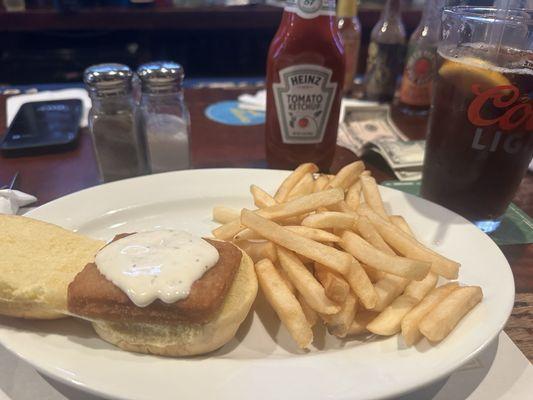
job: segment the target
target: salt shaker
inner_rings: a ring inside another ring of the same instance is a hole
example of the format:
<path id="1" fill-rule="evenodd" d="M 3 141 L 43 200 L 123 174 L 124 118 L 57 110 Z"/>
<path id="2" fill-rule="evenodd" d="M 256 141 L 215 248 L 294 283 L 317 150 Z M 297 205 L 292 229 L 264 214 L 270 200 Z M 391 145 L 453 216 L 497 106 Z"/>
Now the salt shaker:
<path id="1" fill-rule="evenodd" d="M 121 64 L 100 64 L 89 67 L 84 73 L 84 81 L 92 101 L 92 106 L 89 116 L 89 125 L 101 180 L 105 182 L 113 181 L 144 174 L 147 167 L 144 141 L 141 130 L 137 126 L 136 106 L 131 94 L 132 78 L 133 73 L 129 67 Z"/>
<path id="2" fill-rule="evenodd" d="M 175 170 L 186 169 L 190 167 L 190 120 L 188 110 L 185 104 L 182 89 L 182 84 L 184 73 L 182 66 L 174 62 L 166 61 L 146 63 L 138 68 L 137 73 L 141 81 L 142 91 L 140 104 L 141 118 L 141 124 L 146 141 L 148 160 L 153 173 Z"/>

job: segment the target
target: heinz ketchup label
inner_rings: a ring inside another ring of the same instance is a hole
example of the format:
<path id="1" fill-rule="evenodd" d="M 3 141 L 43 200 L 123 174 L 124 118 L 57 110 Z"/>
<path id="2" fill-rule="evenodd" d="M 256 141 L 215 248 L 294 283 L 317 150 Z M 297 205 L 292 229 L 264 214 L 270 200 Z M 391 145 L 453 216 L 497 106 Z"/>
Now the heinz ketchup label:
<path id="1" fill-rule="evenodd" d="M 324 67 L 310 64 L 293 65 L 279 71 L 280 83 L 273 83 L 273 90 L 276 108 L 283 142 L 293 144 L 309 144 L 322 142 L 332 106 L 332 102 L 337 89 L 337 83 L 331 82 L 332 70 Z"/>
<path id="2" fill-rule="evenodd" d="M 287 0 L 286 3 L 285 10 L 291 12 L 295 12 L 299 17 L 307 19 L 311 19 L 321 15 L 335 15 L 335 0 Z"/>

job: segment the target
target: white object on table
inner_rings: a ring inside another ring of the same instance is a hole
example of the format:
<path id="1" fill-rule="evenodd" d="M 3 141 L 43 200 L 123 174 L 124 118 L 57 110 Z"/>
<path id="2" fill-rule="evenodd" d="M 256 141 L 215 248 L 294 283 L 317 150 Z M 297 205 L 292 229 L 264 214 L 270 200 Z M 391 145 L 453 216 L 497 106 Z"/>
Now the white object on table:
<path id="1" fill-rule="evenodd" d="M 530 363 L 506 334 L 502 332 L 479 356 L 455 372 L 448 378 L 416 391 L 402 396 L 396 400 L 466 400 L 508 400 L 525 399 L 532 394 L 533 386 L 533 368 Z M 36 399 L 45 400 L 95 400 L 99 398 L 43 377 L 39 374 L 29 365 L 0 346 L 0 400 L 32 400 Z"/>
<path id="2" fill-rule="evenodd" d="M 81 88 L 74 88 L 70 89 L 67 89 L 51 91 L 43 91 L 35 93 L 11 96 L 6 99 L 6 122 L 8 127 L 14 118 L 19 109 L 24 103 L 31 102 L 55 100 L 77 99 L 81 100 L 83 105 L 82 116 L 80 120 L 80 127 L 86 127 L 88 123 L 88 114 L 91 107 L 91 101 L 86 90 Z"/>
<path id="3" fill-rule="evenodd" d="M 26 193 L 16 190 L 8 189 L 0 190 L 0 214 L 17 214 L 20 207 L 23 207 L 36 201 L 37 199 L 36 197 Z"/>
<path id="4" fill-rule="evenodd" d="M 254 111 L 266 112 L 266 90 L 262 89 L 264 90 L 260 90 L 255 94 L 243 94 L 237 97 L 239 102 L 238 107 L 245 110 Z"/>

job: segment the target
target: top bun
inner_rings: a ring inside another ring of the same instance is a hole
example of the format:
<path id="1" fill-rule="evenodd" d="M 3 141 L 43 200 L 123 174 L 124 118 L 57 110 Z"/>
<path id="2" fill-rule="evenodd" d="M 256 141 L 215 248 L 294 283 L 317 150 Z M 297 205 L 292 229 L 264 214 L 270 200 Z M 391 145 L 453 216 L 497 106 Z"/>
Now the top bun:
<path id="1" fill-rule="evenodd" d="M 96 253 L 105 243 L 72 232 L 55 225 L 20 216 L 0 215 L 0 314 L 16 317 L 42 319 L 52 319 L 64 317 L 67 312 L 67 286 L 88 262 L 92 262 Z"/>

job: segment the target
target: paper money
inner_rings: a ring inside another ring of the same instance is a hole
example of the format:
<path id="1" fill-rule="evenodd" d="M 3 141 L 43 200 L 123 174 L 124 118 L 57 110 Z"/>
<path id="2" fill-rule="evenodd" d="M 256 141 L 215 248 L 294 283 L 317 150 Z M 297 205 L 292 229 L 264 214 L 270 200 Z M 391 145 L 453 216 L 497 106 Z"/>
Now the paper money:
<path id="1" fill-rule="evenodd" d="M 393 171 L 397 178 L 401 181 L 416 181 L 421 180 L 422 176 L 422 171 L 397 170 L 393 170 Z"/>
<path id="2" fill-rule="evenodd" d="M 394 172 L 398 179 L 408 181 L 420 179 L 424 155 L 425 141 L 409 141 L 395 125 L 390 116 L 390 109 L 387 105 L 361 107 L 343 104 L 342 114 L 343 118 L 339 126 L 337 144 L 350 150 L 360 157 L 368 151 L 374 151 L 382 156 Z"/>
<path id="3" fill-rule="evenodd" d="M 404 169 L 408 168 L 419 169 L 423 164 L 424 159 L 425 143 L 423 140 L 417 141 L 382 140 L 377 140 L 370 143 L 369 144 L 376 147 L 370 148 L 379 152 L 393 169 Z"/>
<path id="4" fill-rule="evenodd" d="M 389 106 L 368 106 L 366 107 L 346 107 L 342 115 L 344 117 L 340 125 L 342 132 L 340 145 L 346 147 L 360 157 L 364 152 L 363 147 L 368 143 L 386 139 L 393 140 L 408 140 L 394 124 L 389 115 Z"/>

